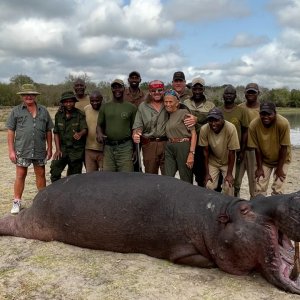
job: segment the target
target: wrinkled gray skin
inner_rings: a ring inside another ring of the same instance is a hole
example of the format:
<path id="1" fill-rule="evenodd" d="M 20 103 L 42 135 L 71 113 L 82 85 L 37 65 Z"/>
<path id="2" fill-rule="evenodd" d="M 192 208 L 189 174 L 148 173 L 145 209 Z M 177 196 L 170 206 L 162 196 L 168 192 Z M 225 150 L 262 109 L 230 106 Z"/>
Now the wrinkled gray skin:
<path id="1" fill-rule="evenodd" d="M 32 207 L 25 209 L 17 216 L 8 216 L 0 219 L 0 234 L 16 236 L 47 241 L 55 240 L 82 247 L 128 253 L 131 252 L 142 253 L 155 257 L 169 260 L 176 263 L 200 267 L 218 267 L 228 273 L 240 275 L 246 274 L 254 270 L 260 271 L 267 280 L 278 287 L 290 292 L 300 294 L 300 279 L 293 281 L 288 278 L 293 265 L 294 249 L 287 238 L 300 242 L 300 193 L 262 198 L 247 201 L 227 196 L 195 186 L 171 177 L 137 173 L 122 173 L 96 172 L 86 174 L 70 176 L 56 182 L 39 192 L 35 198 Z"/>

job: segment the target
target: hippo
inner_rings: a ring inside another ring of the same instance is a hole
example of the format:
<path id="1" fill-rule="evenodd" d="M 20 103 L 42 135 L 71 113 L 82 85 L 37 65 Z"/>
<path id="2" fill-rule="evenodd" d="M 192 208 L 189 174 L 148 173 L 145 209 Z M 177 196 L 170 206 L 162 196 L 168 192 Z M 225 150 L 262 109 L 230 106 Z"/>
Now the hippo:
<path id="1" fill-rule="evenodd" d="M 208 268 L 217 267 L 226 272 L 238 275 L 244 275 L 254 270 L 259 271 L 270 283 L 288 292 L 300 294 L 300 278 L 289 279 L 293 265 L 294 248 L 290 240 L 300 242 L 300 192 L 287 195 L 279 195 L 268 197 L 259 197 L 249 201 L 225 195 L 193 185 L 172 177 L 139 173 L 94 172 L 66 177 L 46 187 L 37 194 L 31 207 L 23 210 L 16 216 L 4 216 L 0 221 L 0 235 L 8 235 L 44 241 L 57 241 L 81 247 L 126 253 L 141 253 L 161 259 L 165 259 L 178 264 Z"/>

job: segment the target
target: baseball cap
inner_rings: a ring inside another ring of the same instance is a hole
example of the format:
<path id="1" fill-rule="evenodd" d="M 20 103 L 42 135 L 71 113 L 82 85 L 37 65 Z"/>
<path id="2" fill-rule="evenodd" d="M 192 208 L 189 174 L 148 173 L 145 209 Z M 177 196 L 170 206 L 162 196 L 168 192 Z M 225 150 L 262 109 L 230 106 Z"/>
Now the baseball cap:
<path id="1" fill-rule="evenodd" d="M 247 84 L 247 85 L 245 89 L 245 92 L 247 92 L 251 90 L 252 91 L 254 91 L 258 93 L 259 92 L 259 88 L 257 84 L 255 83 L 251 83 Z"/>
<path id="2" fill-rule="evenodd" d="M 222 112 L 220 108 L 216 107 L 215 107 L 209 111 L 207 117 L 207 119 L 211 118 L 221 120 L 219 119 L 224 119 L 223 113 Z"/>
<path id="3" fill-rule="evenodd" d="M 133 71 L 129 73 L 129 77 L 135 76 L 140 77 L 141 77 L 140 73 L 137 71 Z"/>
<path id="4" fill-rule="evenodd" d="M 205 83 L 204 79 L 203 79 L 199 77 L 198 78 L 194 78 L 192 81 L 191 85 L 192 87 L 196 85 L 197 84 L 199 84 L 203 86 L 205 85 Z"/>
<path id="5" fill-rule="evenodd" d="M 212 109 L 208 112 L 207 119 L 211 118 L 218 119 L 224 119 L 224 117 L 222 111 L 218 108 L 216 107 Z"/>
<path id="6" fill-rule="evenodd" d="M 185 80 L 185 75 L 182 71 L 178 71 L 174 73 L 173 76 L 173 81 L 176 80 Z"/>
<path id="7" fill-rule="evenodd" d="M 118 84 L 124 87 L 125 86 L 123 81 L 120 79 L 115 79 L 111 84 L 111 88 L 114 84 Z"/>
<path id="8" fill-rule="evenodd" d="M 276 107 L 274 103 L 270 102 L 263 102 L 262 104 L 261 102 L 260 108 L 260 112 L 265 112 L 271 114 L 276 112 Z"/>

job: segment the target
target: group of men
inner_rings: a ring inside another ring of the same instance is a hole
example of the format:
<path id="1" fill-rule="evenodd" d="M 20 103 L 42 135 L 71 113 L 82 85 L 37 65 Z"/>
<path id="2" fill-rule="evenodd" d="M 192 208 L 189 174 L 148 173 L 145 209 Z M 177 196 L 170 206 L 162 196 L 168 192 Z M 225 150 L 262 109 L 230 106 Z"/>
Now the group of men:
<path id="1" fill-rule="evenodd" d="M 14 108 L 7 121 L 9 158 L 16 166 L 16 177 L 14 187 L 14 198 L 11 213 L 17 214 L 21 208 L 21 202 L 28 166 L 32 163 L 34 167 L 37 188 L 41 189 L 46 186 L 45 169 L 46 160 L 53 158 L 50 166 L 51 182 L 58 180 L 67 165 L 67 175 L 82 173 L 83 163 L 87 172 L 103 170 L 121 172 L 141 171 L 140 152 L 140 143 L 146 172 L 165 175 L 165 151 L 167 143 L 186 143 L 186 139 L 172 137 L 172 142 L 166 133 L 166 125 L 169 119 L 164 103 L 165 88 L 163 82 L 158 80 L 151 81 L 148 86 L 149 92 L 146 96 L 140 88 L 141 76 L 139 72 L 133 70 L 129 75 L 127 88 L 122 80 L 116 79 L 111 83 L 112 101 L 102 104 L 103 98 L 99 89 L 86 94 L 85 82 L 78 78 L 74 83 L 74 91 L 67 91 L 61 94 L 60 107 L 55 116 L 54 125 L 46 108 L 37 103 L 36 98 L 39 93 L 32 84 L 24 84 L 19 94 L 22 98 L 22 103 Z M 245 89 L 245 102 L 236 105 L 236 89 L 231 85 L 226 86 L 223 95 L 223 105 L 216 108 L 213 102 L 208 100 L 205 94 L 205 81 L 201 78 L 195 78 L 187 86 L 184 73 L 179 70 L 173 74 L 172 87 L 181 105 L 187 112 L 183 121 L 187 130 L 196 129 L 197 143 L 189 149 L 189 157 L 194 155 L 193 164 L 188 166 L 193 170 L 196 182 L 200 186 L 217 190 L 229 195 L 239 196 L 243 176 L 247 171 L 250 197 L 260 194 L 266 195 L 270 178 L 273 170 L 274 180 L 272 186 L 272 194 L 282 193 L 291 156 L 289 124 L 285 118 L 277 114 L 275 105 L 270 102 L 260 103 L 258 97 L 260 92 L 257 83 L 249 83 Z M 182 165 L 186 159 L 179 156 L 175 158 L 175 164 Z M 55 151 L 52 157 L 52 128 L 54 135 Z"/>

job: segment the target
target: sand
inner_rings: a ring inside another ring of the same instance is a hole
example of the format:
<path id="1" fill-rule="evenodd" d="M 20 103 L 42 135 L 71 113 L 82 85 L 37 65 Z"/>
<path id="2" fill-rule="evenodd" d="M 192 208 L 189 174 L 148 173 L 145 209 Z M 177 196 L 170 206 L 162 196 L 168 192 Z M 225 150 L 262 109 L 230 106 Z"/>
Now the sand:
<path id="1" fill-rule="evenodd" d="M 175 265 L 169 262 L 138 254 L 124 254 L 84 249 L 56 242 L 44 242 L 13 237 L 0 237 L 0 299 L 105 299 L 109 300 L 118 299 L 181 299 L 265 299 L 278 299 L 282 300 L 293 299 L 299 299 L 299 296 L 283 292 L 269 283 L 257 273 L 246 276 L 236 276 L 225 273 L 217 269 L 201 269 Z M 1 172 L 0 189 L 1 193 L 0 210 L 0 216 L 10 212 L 15 169 L 13 164 L 9 161 L 6 142 L 6 132 L 0 130 L 0 148 Z M 293 149 L 293 161 L 289 171 L 286 188 L 286 192 L 298 191 L 300 149 Z M 29 207 L 36 192 L 32 167 L 30 168 L 27 179 L 24 195 L 25 205 Z M 248 198 L 246 179 L 243 183 L 242 196 Z M 47 170 L 47 177 L 49 180 L 49 164 Z"/>

